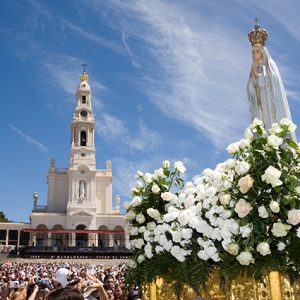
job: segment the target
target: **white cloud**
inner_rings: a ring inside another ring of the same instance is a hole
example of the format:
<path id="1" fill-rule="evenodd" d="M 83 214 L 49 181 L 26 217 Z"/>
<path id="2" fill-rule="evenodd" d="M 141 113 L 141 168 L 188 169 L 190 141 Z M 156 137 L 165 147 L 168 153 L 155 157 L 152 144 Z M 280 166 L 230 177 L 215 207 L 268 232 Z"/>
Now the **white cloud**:
<path id="1" fill-rule="evenodd" d="M 20 130 L 12 125 L 10 125 L 10 128 L 14 131 L 25 140 L 28 144 L 33 145 L 38 147 L 40 151 L 45 152 L 49 152 L 49 148 L 33 138 L 25 134 Z"/>
<path id="2" fill-rule="evenodd" d="M 77 26 L 72 23 L 65 20 L 61 19 L 61 23 L 71 30 L 80 35 L 99 45 L 109 48 L 118 52 L 122 52 L 123 51 L 122 47 L 115 43 L 110 40 L 104 38 L 99 35 L 91 33 L 90 31 L 85 30 L 80 27 Z"/>
<path id="3" fill-rule="evenodd" d="M 147 148 L 147 150 L 151 149 L 161 143 L 161 139 L 158 133 L 155 132 L 146 127 L 146 126 L 142 120 L 139 120 L 139 131 L 137 135 L 138 136 L 131 136 L 127 137 L 127 141 L 126 141 L 129 146 L 136 150 L 143 150 Z"/>
<path id="4" fill-rule="evenodd" d="M 115 140 L 120 138 L 128 133 L 128 131 L 124 122 L 114 116 L 105 113 L 103 114 L 102 114 L 100 119 L 97 121 L 97 125 L 96 129 L 97 133 L 101 135 L 106 141 L 110 141 Z"/>
<path id="5" fill-rule="evenodd" d="M 73 96 L 75 95 L 76 87 L 78 85 L 80 73 L 79 72 L 81 63 L 82 63 L 79 59 L 67 55 L 53 56 L 50 55 L 46 61 L 41 64 L 45 69 L 46 72 L 45 77 L 47 76 L 47 80 L 55 90 L 62 89 L 64 92 Z"/>
<path id="6" fill-rule="evenodd" d="M 142 120 L 139 120 L 139 124 L 136 130 L 129 131 L 126 123 L 122 120 L 112 115 L 105 113 L 103 113 L 97 122 L 96 132 L 108 143 L 115 146 L 123 151 L 126 150 L 151 150 L 156 146 L 161 143 L 161 139 L 158 133 L 154 131 L 149 129 Z M 126 145 L 126 149 L 122 146 L 125 144 Z"/>
<path id="7" fill-rule="evenodd" d="M 129 39 L 129 35 L 124 32 L 122 32 L 122 41 L 125 48 L 127 52 L 131 58 L 131 62 L 132 64 L 135 68 L 139 68 L 142 67 L 140 63 L 138 62 L 136 57 L 133 53 L 128 44 L 127 40 Z"/>
<path id="8" fill-rule="evenodd" d="M 157 1 L 138 1 L 126 2 L 126 6 L 122 1 L 112 1 L 114 7 L 115 19 L 111 20 L 111 26 L 122 27 L 121 31 L 133 37 L 136 42 L 135 46 L 140 48 L 139 55 L 139 60 L 143 66 L 139 82 L 141 90 L 157 105 L 164 114 L 190 125 L 210 139 L 217 146 L 224 146 L 241 135 L 244 127 L 248 125 L 250 119 L 246 97 L 246 85 L 250 64 L 250 48 L 247 41 L 246 34 L 242 34 L 238 29 L 219 22 L 215 24 L 211 23 L 209 17 L 195 15 L 191 9 L 177 2 Z M 122 20 L 118 23 L 118 17 L 122 14 Z M 126 37 L 122 39 L 126 48 Z M 154 63 L 149 64 L 150 59 L 154 59 Z M 131 51 L 127 49 L 131 59 Z"/>

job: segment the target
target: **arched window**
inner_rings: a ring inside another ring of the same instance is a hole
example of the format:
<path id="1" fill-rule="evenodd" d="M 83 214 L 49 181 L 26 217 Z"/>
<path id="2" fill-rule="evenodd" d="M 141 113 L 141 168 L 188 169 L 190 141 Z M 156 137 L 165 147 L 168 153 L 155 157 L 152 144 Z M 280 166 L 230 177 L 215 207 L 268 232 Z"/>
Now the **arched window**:
<path id="1" fill-rule="evenodd" d="M 106 247 L 109 247 L 109 241 L 110 237 L 109 233 L 99 233 L 98 236 L 98 246 L 101 250 L 102 249 Z M 108 231 L 108 227 L 104 225 L 103 225 L 98 228 L 98 230 Z"/>
<path id="2" fill-rule="evenodd" d="M 80 146 L 86 146 L 87 139 L 86 138 L 86 132 L 85 131 L 81 131 L 80 138 Z"/>
<path id="3" fill-rule="evenodd" d="M 86 96 L 82 96 L 82 104 L 86 104 Z"/>
<path id="4" fill-rule="evenodd" d="M 114 230 L 117 231 L 124 231 L 121 233 L 115 233 L 114 236 L 114 245 L 117 246 L 125 246 L 125 235 L 124 228 L 121 226 L 115 226 Z"/>
<path id="5" fill-rule="evenodd" d="M 88 240 L 89 238 L 87 233 L 76 233 L 76 246 L 79 247 L 87 247 L 88 245 Z M 82 224 L 81 224 L 76 227 L 76 230 L 87 230 L 86 226 Z"/>
<path id="6" fill-rule="evenodd" d="M 37 226 L 36 229 L 38 229 L 42 230 L 41 232 L 37 232 L 36 235 L 36 246 L 47 246 L 48 242 L 48 233 L 43 231 L 48 229 L 46 225 L 45 224 L 41 224 Z"/>
<path id="7" fill-rule="evenodd" d="M 52 246 L 56 247 L 60 247 L 63 246 L 65 239 L 66 241 L 65 235 L 67 234 L 63 233 L 57 233 L 53 232 L 51 235 L 51 240 Z M 52 229 L 57 230 L 63 230 L 63 226 L 59 224 L 55 224 Z"/>

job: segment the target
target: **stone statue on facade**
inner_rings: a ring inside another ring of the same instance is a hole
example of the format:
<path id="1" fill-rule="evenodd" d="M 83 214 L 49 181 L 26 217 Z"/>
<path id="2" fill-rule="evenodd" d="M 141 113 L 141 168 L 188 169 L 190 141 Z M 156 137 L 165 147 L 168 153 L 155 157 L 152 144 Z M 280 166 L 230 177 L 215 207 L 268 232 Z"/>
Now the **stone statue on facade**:
<path id="1" fill-rule="evenodd" d="M 37 205 L 38 197 L 38 192 L 34 192 L 33 195 L 33 203 L 34 209 Z"/>
<path id="2" fill-rule="evenodd" d="M 85 182 L 83 180 L 80 182 L 79 189 L 79 197 L 81 198 L 86 197 L 86 189 Z"/>
<path id="3" fill-rule="evenodd" d="M 111 170 L 111 161 L 107 160 L 106 163 L 106 170 Z"/>
<path id="4" fill-rule="evenodd" d="M 119 209 L 120 207 L 120 195 L 116 195 L 115 202 L 116 200 L 116 208 Z"/>
<path id="5" fill-rule="evenodd" d="M 256 24 L 253 30 L 247 34 L 252 45 L 252 64 L 247 89 L 248 98 L 251 117 L 252 120 L 256 118 L 262 120 L 266 130 L 270 128 L 273 123 L 278 122 L 283 118 L 287 118 L 291 119 L 291 115 L 285 90 L 278 68 L 267 49 L 265 45 L 268 35 L 267 31 L 259 26 L 256 18 Z"/>

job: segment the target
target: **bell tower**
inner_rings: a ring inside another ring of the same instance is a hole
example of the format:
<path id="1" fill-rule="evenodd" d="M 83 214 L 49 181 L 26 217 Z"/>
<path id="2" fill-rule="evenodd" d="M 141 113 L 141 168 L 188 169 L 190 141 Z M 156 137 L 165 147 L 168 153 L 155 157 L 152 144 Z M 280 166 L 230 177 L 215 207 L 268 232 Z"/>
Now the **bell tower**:
<path id="1" fill-rule="evenodd" d="M 71 144 L 70 157 L 69 168 L 76 168 L 81 165 L 86 165 L 90 169 L 96 169 L 95 152 L 94 135 L 95 125 L 95 121 L 92 108 L 91 97 L 91 90 L 88 81 L 88 76 L 85 69 L 87 64 L 82 64 L 83 68 L 83 72 L 80 77 L 80 83 L 77 89 L 76 94 L 76 105 L 71 126 Z"/>
<path id="2" fill-rule="evenodd" d="M 88 82 L 89 78 L 86 71 L 86 64 L 83 64 L 83 71 L 80 77 L 80 82 L 76 91 L 76 104 L 71 125 L 71 137 L 70 156 L 68 172 L 69 190 L 68 194 L 67 215 L 67 224 L 71 229 L 80 218 L 82 224 L 87 228 L 94 228 L 96 225 L 96 219 L 97 207 L 101 208 L 101 200 L 97 198 L 96 189 L 97 191 L 97 176 L 94 139 L 95 121 L 92 108 L 91 90 Z"/>

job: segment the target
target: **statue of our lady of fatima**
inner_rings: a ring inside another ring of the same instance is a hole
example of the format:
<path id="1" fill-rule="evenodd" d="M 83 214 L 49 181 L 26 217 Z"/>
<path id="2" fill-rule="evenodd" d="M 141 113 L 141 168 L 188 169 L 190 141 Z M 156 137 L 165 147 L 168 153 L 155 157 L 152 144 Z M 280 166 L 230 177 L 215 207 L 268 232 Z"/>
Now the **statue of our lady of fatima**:
<path id="1" fill-rule="evenodd" d="M 274 122 L 279 122 L 284 118 L 289 118 L 291 121 L 291 115 L 285 90 L 278 68 L 267 49 L 265 45 L 268 35 L 267 31 L 259 26 L 256 20 L 256 24 L 253 30 L 249 32 L 248 36 L 252 46 L 252 64 L 247 89 L 251 119 L 257 118 L 263 121 L 265 129 L 268 130 Z"/>

